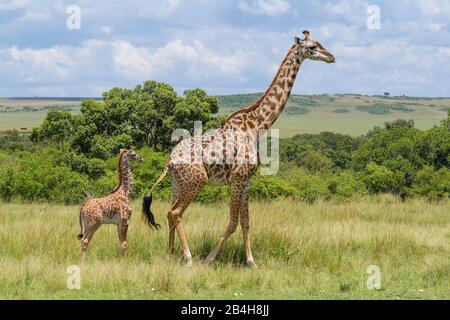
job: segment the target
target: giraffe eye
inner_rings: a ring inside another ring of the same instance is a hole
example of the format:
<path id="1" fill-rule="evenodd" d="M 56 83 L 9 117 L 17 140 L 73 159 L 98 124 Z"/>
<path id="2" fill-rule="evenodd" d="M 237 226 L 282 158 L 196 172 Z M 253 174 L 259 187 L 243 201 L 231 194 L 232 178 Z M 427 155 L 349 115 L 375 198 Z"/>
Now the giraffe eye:
<path id="1" fill-rule="evenodd" d="M 309 48 L 310 50 L 314 50 L 318 47 L 315 45 L 311 46 Z"/>

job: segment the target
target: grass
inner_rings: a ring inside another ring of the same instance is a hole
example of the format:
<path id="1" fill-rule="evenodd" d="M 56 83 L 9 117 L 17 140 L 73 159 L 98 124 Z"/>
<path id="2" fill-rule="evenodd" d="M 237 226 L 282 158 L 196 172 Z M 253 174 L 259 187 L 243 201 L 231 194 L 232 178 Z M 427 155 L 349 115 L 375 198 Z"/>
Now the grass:
<path id="1" fill-rule="evenodd" d="M 81 290 L 68 290 L 66 268 L 79 262 L 78 219 L 78 207 L 46 204 L 0 204 L 0 299 L 186 299 L 362 299 L 449 299 L 450 259 L 449 251 L 450 226 L 449 222 L 450 202 L 432 203 L 421 200 L 411 200 L 404 203 L 390 196 L 366 197 L 343 204 L 323 202 L 312 205 L 286 200 L 271 202 L 252 202 L 250 206 L 253 254 L 260 268 L 254 270 L 244 267 L 245 252 L 239 230 L 229 240 L 213 266 L 204 265 L 201 261 L 215 243 L 226 226 L 228 215 L 228 203 L 209 205 L 192 204 L 184 216 L 184 225 L 194 258 L 194 267 L 186 267 L 181 262 L 181 251 L 177 242 L 176 256 L 170 258 L 167 252 L 167 224 L 165 219 L 168 203 L 155 202 L 154 209 L 158 221 L 164 225 L 160 232 L 152 231 L 140 220 L 139 203 L 134 204 L 134 214 L 130 223 L 128 260 L 120 260 L 116 228 L 112 226 L 102 226 L 94 237 L 88 255 L 88 260 L 82 267 Z M 380 266 L 382 274 L 380 290 L 369 290 L 366 285 L 368 275 L 365 270 L 371 265 Z"/>
<path id="2" fill-rule="evenodd" d="M 0 97 L 0 131 L 25 128 L 28 132 L 34 127 L 36 127 L 40 125 L 44 119 L 49 109 L 54 108 L 71 110 L 72 113 L 79 113 L 79 106 L 82 102 L 82 98 L 8 98 Z"/>

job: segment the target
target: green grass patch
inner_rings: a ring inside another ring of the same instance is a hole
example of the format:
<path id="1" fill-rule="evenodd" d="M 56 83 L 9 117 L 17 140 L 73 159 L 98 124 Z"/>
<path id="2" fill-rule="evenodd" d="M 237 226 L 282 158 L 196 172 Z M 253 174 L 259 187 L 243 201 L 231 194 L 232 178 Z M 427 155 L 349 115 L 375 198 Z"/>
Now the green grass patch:
<path id="1" fill-rule="evenodd" d="M 432 203 L 420 200 L 401 201 L 392 196 L 364 197 L 345 203 L 321 202 L 311 205 L 288 200 L 265 202 L 250 203 L 252 251 L 259 267 L 255 270 L 245 267 L 245 251 L 240 229 L 229 239 L 213 265 L 205 265 L 202 260 L 216 243 L 227 225 L 229 205 L 225 202 L 208 205 L 192 204 L 183 217 L 184 228 L 194 257 L 194 267 L 183 266 L 178 238 L 174 257 L 167 254 L 168 228 L 165 217 L 170 203 L 156 201 L 153 207 L 157 220 L 164 225 L 159 232 L 149 229 L 139 218 L 140 203 L 133 203 L 134 213 L 130 221 L 128 259 L 120 259 L 116 226 L 102 225 L 90 244 L 87 261 L 81 268 L 81 290 L 67 290 L 67 266 L 79 264 L 80 242 L 75 238 L 79 230 L 78 219 L 79 206 L 64 206 L 44 204 L 0 204 L 0 269 L 0 298 L 9 299 L 286 299 L 449 299 L 448 284 L 450 261 L 448 237 L 450 202 Z M 377 265 L 381 270 L 381 290 L 369 290 L 366 285 L 367 267 Z"/>

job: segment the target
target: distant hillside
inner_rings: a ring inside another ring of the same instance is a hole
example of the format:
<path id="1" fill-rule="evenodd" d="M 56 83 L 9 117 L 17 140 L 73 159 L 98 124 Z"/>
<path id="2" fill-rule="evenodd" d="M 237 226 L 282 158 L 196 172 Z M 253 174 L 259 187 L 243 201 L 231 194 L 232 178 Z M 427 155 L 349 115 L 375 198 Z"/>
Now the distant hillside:
<path id="1" fill-rule="evenodd" d="M 325 94 L 321 95 L 292 95 L 289 100 L 284 112 L 275 124 L 273 128 L 279 128 L 281 136 L 286 137 L 301 133 L 317 133 L 323 131 L 330 131 L 354 135 L 364 134 L 375 126 L 383 126 L 385 122 L 401 118 L 414 120 L 416 127 L 426 129 L 438 124 L 445 117 L 450 104 L 450 98 L 409 97 L 405 96 L 396 97 L 374 96 L 369 96 L 354 94 L 342 94 L 334 95 Z M 0 98 L 0 130 L 17 129 L 29 130 L 42 122 L 48 110 L 53 109 L 66 110 L 73 113 L 78 113 L 80 103 L 84 98 L 65 98 L 42 97 L 38 98 Z M 248 106 L 260 97 L 262 93 L 223 95 L 217 96 L 219 101 L 221 114 L 228 114 L 237 109 Z M 93 98 L 100 101 L 102 98 Z"/>
<path id="2" fill-rule="evenodd" d="M 291 113 L 290 109 L 323 107 L 338 106 L 342 107 L 341 109 L 337 108 L 337 113 L 348 113 L 341 110 L 344 109 L 349 110 L 345 107 L 349 107 L 364 112 L 372 114 L 387 114 L 393 111 L 408 112 L 413 112 L 415 107 L 436 107 L 445 109 L 450 106 L 450 98 L 441 98 L 396 96 L 392 97 L 378 96 L 369 96 L 354 94 L 340 94 L 332 95 L 324 94 L 322 95 L 291 95 L 286 108 L 286 113 Z M 221 113 L 225 114 L 249 105 L 261 97 L 263 93 L 252 93 L 250 94 L 220 95 L 215 97 L 218 97 Z"/>
<path id="3" fill-rule="evenodd" d="M 318 133 L 322 131 L 330 131 L 354 135 L 364 134 L 375 126 L 383 126 L 385 122 L 401 118 L 407 120 L 411 119 L 415 121 L 415 126 L 422 129 L 426 129 L 438 124 L 445 117 L 450 106 L 450 98 L 411 97 L 403 96 L 396 97 L 370 96 L 355 94 L 340 94 L 334 95 L 325 94 L 321 95 L 291 95 L 284 112 L 273 127 L 280 129 L 280 135 L 286 137 L 301 133 Z M 244 94 L 218 96 L 221 114 L 227 114 L 237 109 L 248 106 L 260 97 L 263 93 Z"/>

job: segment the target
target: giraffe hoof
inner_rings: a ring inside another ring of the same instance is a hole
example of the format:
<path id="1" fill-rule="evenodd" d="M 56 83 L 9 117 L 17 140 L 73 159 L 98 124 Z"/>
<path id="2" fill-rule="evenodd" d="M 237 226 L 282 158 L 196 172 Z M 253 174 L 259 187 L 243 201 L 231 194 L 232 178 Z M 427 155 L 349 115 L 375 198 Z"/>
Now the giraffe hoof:
<path id="1" fill-rule="evenodd" d="M 256 269 L 258 268 L 257 264 L 252 260 L 248 260 L 246 264 L 249 268 Z"/>
<path id="2" fill-rule="evenodd" d="M 185 261 L 185 266 L 190 267 L 194 266 L 193 265 L 192 259 L 188 260 Z"/>
<path id="3" fill-rule="evenodd" d="M 209 256 L 208 256 L 204 259 L 204 263 L 208 265 L 212 264 L 215 260 L 215 259 Z"/>

